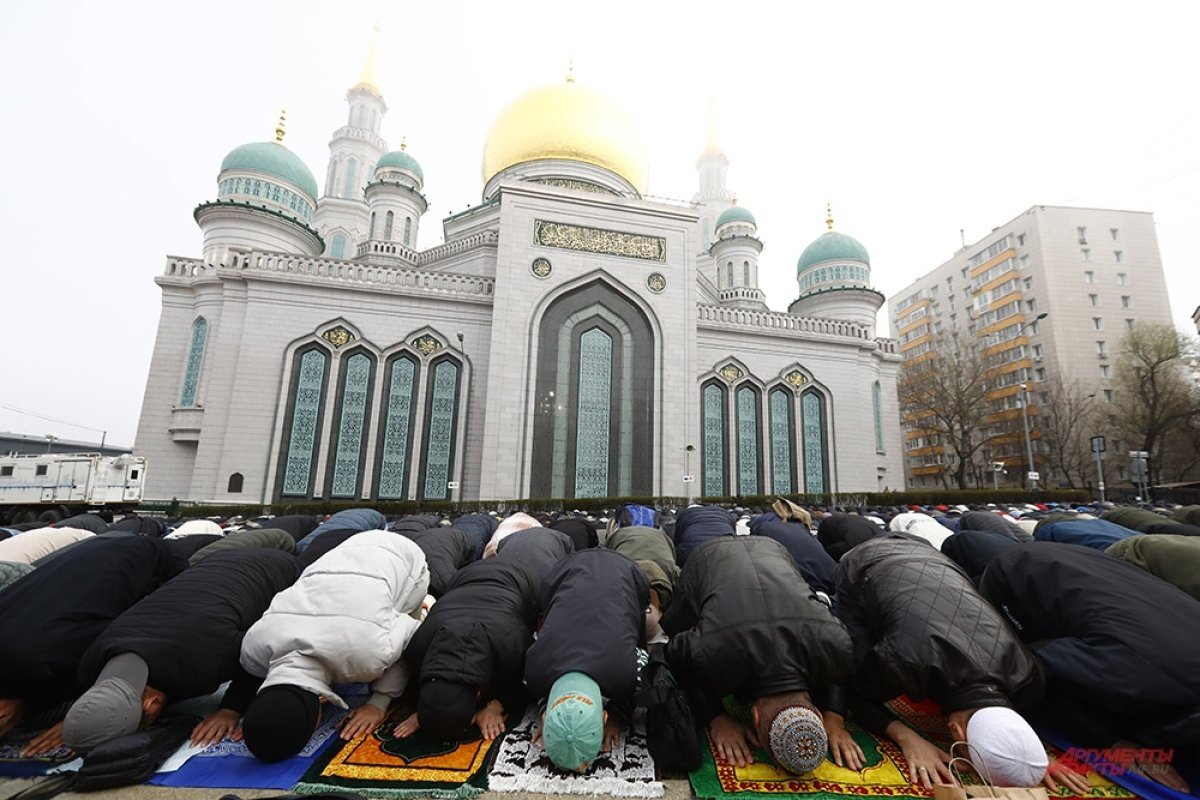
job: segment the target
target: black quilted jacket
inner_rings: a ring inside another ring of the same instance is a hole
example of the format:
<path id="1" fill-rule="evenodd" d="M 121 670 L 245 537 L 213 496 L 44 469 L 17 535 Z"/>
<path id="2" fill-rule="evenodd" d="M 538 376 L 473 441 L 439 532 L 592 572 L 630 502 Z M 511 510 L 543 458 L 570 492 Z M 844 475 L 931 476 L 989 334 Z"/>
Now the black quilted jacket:
<path id="1" fill-rule="evenodd" d="M 990 706 L 1029 707 L 1040 699 L 1044 683 L 1039 665 L 999 613 L 974 587 L 960 568 L 928 544 L 898 533 L 864 542 L 848 552 L 838 564 L 836 614 L 846 625 L 854 642 L 857 689 L 870 700 L 885 701 L 904 693 L 918 701 L 930 698 L 939 703 L 945 712 Z"/>

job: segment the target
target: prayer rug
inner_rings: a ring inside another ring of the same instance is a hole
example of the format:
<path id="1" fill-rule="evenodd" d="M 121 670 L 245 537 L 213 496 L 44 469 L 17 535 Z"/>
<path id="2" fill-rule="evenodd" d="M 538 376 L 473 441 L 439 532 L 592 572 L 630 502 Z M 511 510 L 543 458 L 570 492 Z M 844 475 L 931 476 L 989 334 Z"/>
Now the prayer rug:
<path id="1" fill-rule="evenodd" d="M 483 740 L 473 728 L 472 738 L 450 742 L 435 740 L 419 732 L 405 739 L 395 737 L 391 730 L 404 715 L 390 716 L 371 733 L 331 747 L 312 764 L 292 790 L 303 795 L 348 789 L 370 798 L 470 798 L 482 793 L 487 786 L 487 769 L 494 757 L 497 743 Z"/>
<path id="2" fill-rule="evenodd" d="M 500 748 L 488 780 L 488 789 L 497 792 L 530 792 L 548 794 L 608 795 L 617 797 L 658 798 L 664 795 L 664 785 L 655 779 L 655 767 L 647 746 L 643 719 L 639 717 L 622 738 L 622 742 L 607 753 L 601 753 L 585 773 L 578 774 L 560 770 L 552 763 L 541 742 L 533 743 L 532 738 L 538 720 L 536 709 L 531 709 L 519 725 L 508 733 Z"/>
<path id="3" fill-rule="evenodd" d="M 68 748 L 62 747 L 35 757 L 24 757 L 19 754 L 29 742 L 51 726 L 62 720 L 70 704 L 64 703 L 46 710 L 27 720 L 19 727 L 0 740 L 0 775 L 8 777 L 26 777 L 46 774 L 51 768 L 68 762 L 76 758 L 76 754 Z"/>
<path id="4" fill-rule="evenodd" d="M 844 800 L 850 797 L 882 797 L 910 800 L 933 797 L 933 792 L 911 784 L 908 779 L 908 766 L 899 747 L 885 737 L 880 738 L 860 729 L 851 720 L 847 727 L 867 758 L 864 769 L 856 771 L 839 767 L 827 759 L 813 772 L 805 776 L 797 776 L 778 769 L 762 749 L 755 751 L 755 763 L 741 769 L 718 761 L 714 755 L 710 739 L 704 748 L 702 765 L 688 776 L 698 800 L 764 800 L 784 794 L 797 795 L 814 800 Z M 922 735 L 945 749 L 952 743 L 936 704 L 910 702 L 902 699 L 888 704 L 893 712 Z M 1063 789 L 1050 797 L 1081 800 L 1096 798 L 1132 799 L 1137 796 L 1093 772 L 1087 776 L 1093 790 L 1081 797 Z M 1062 752 L 1050 744 L 1047 751 L 1057 756 Z M 975 777 L 967 775 L 963 778 L 969 782 Z"/>

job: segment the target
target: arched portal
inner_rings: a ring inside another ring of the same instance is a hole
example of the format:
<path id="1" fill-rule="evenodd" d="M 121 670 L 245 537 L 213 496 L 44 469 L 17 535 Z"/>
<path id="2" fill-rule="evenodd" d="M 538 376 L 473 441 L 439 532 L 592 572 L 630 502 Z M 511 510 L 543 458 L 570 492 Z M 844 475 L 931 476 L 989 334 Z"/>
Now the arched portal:
<path id="1" fill-rule="evenodd" d="M 655 337 L 650 321 L 634 303 L 603 281 L 595 280 L 558 297 L 544 312 L 538 332 L 538 340 L 530 495 L 534 497 L 587 497 L 653 494 Z"/>

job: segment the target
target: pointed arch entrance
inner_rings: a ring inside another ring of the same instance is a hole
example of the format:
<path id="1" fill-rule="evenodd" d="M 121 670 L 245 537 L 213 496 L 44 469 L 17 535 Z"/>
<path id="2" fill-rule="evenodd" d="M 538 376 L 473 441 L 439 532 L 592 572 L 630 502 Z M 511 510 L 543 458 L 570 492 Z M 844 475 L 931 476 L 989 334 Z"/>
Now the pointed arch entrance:
<path id="1" fill-rule="evenodd" d="M 534 497 L 593 497 L 653 494 L 654 436 L 655 337 L 651 322 L 637 305 L 603 280 L 596 279 L 566 293 L 548 305 L 538 328 L 530 495 Z"/>

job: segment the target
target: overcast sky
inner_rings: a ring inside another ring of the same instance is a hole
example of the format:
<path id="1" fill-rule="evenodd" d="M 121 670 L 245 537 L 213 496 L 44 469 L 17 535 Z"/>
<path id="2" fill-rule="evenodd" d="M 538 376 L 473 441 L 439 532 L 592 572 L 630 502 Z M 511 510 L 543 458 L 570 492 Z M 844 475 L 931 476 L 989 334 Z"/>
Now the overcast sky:
<path id="1" fill-rule="evenodd" d="M 330 135 L 345 121 L 344 91 L 358 80 L 375 19 L 383 26 L 379 81 L 390 108 L 382 133 L 394 148 L 403 134 L 424 169 L 430 208 L 421 226 L 421 248 L 441 242 L 441 218 L 479 201 L 481 151 L 492 120 L 509 101 L 533 87 L 562 80 L 571 58 L 580 82 L 616 97 L 639 121 L 650 152 L 650 195 L 689 200 L 696 187 L 695 158 L 703 147 L 706 97 L 715 94 L 719 142 L 731 160 L 730 186 L 757 218 L 764 247 L 759 274 L 771 308 L 783 310 L 796 293 L 795 262 L 805 245 L 824 231 L 824 204 L 832 201 L 837 229 L 861 240 L 870 251 L 873 283 L 888 296 L 953 255 L 962 228 L 969 243 L 1036 204 L 1064 204 L 1154 211 L 1175 324 L 1194 333 L 1189 316 L 1200 300 L 1200 119 L 1198 7 L 1191 3 L 1125 2 L 882 3 L 454 2 L 39 2 L 0 0 L 0 142 L 7 157 L 0 189 L 5 344 L 0 345 L 0 430 L 98 440 L 99 433 L 14 413 L 7 405 L 106 431 L 110 442 L 133 444 L 159 312 L 158 276 L 168 254 L 199 257 L 202 237 L 191 216 L 196 204 L 215 198 L 219 162 L 237 144 L 271 138 L 280 107 L 288 108 L 287 144 L 324 184 Z"/>

